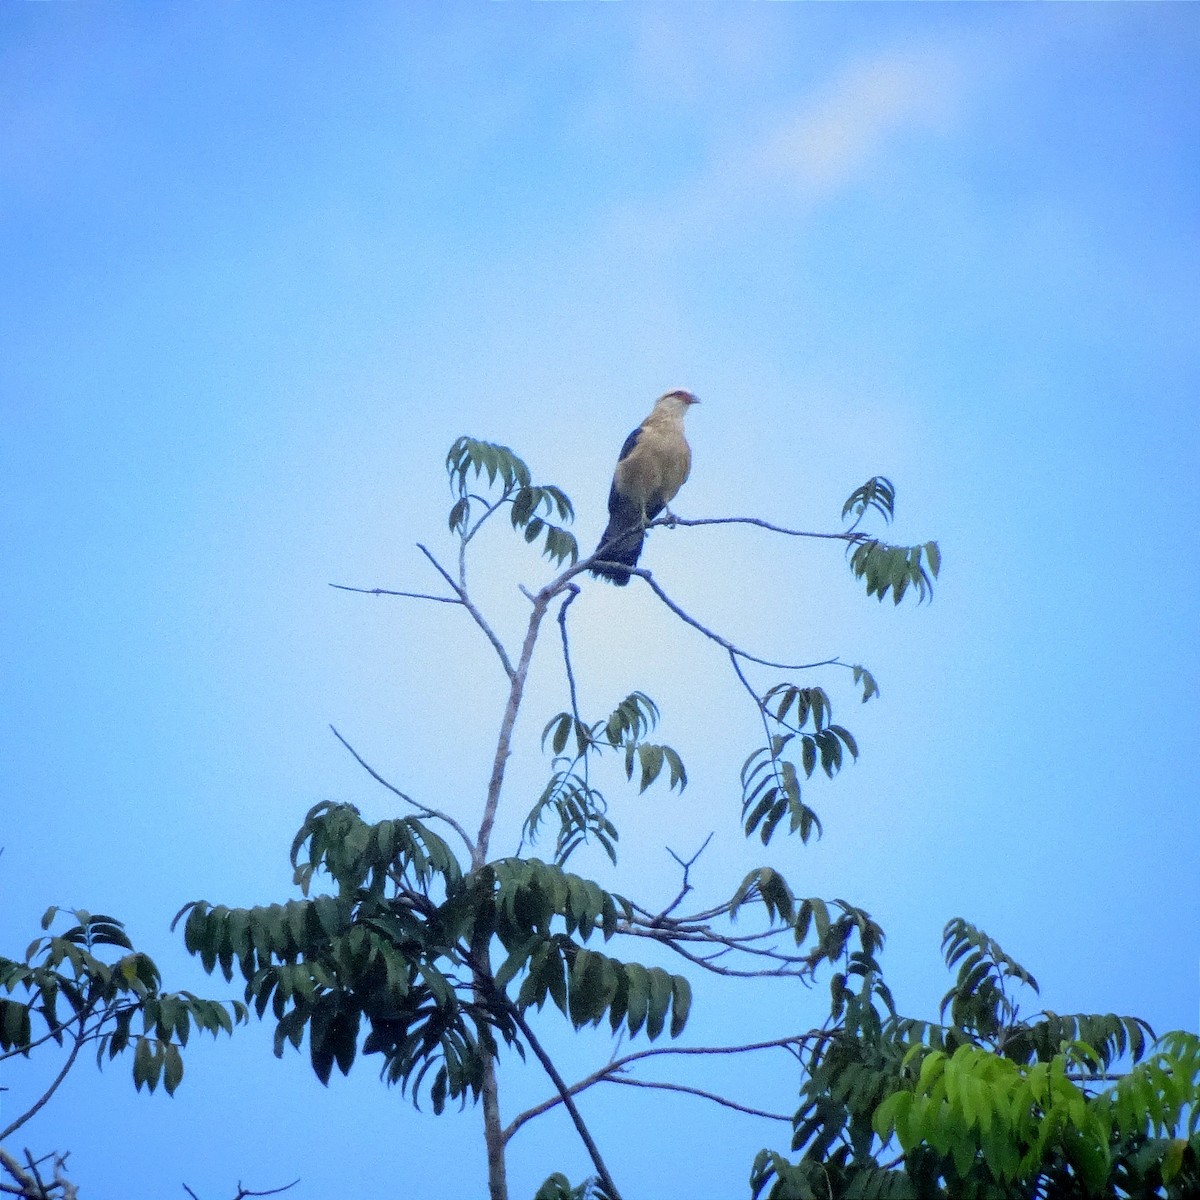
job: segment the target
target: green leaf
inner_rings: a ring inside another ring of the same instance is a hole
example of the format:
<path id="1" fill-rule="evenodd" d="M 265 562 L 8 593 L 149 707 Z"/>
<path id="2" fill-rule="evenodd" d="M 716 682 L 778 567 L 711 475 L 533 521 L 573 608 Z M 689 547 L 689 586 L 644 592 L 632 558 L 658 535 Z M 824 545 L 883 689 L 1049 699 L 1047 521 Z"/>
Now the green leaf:
<path id="1" fill-rule="evenodd" d="M 672 975 L 672 1014 L 670 1032 L 672 1038 L 677 1037 L 685 1027 L 690 1011 L 692 999 L 692 994 L 689 982 L 684 976 Z"/>
<path id="2" fill-rule="evenodd" d="M 673 979 L 662 967 L 650 967 L 649 973 L 650 990 L 646 1026 L 647 1036 L 652 1040 L 658 1039 L 665 1026 L 667 1014 L 673 993 Z"/>
<path id="3" fill-rule="evenodd" d="M 184 1069 L 182 1058 L 176 1046 L 167 1041 L 164 1045 L 164 1074 L 163 1078 L 165 1089 L 168 1095 L 173 1095 L 183 1077 Z"/>

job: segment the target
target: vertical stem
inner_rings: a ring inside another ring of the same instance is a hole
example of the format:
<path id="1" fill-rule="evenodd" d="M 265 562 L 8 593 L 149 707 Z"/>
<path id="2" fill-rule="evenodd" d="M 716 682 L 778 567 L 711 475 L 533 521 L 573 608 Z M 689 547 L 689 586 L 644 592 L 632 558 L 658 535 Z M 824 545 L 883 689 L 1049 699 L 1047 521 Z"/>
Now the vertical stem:
<path id="1" fill-rule="evenodd" d="M 498 1094 L 498 1085 L 494 1057 L 484 1058 L 482 1095 L 488 1175 L 489 1200 L 508 1200 L 505 1153 L 505 1142 L 500 1117 Z"/>
<path id="2" fill-rule="evenodd" d="M 551 597 L 544 591 L 535 597 L 528 627 L 517 665 L 510 673 L 510 693 L 503 716 L 482 820 L 472 853 L 472 869 L 479 870 L 487 861 L 488 848 L 502 789 L 507 760 L 511 753 L 511 740 L 540 626 Z M 489 1200 L 508 1200 L 504 1136 L 500 1116 L 495 1058 L 490 1056 L 484 1059 L 482 1093 L 489 1190 Z M 494 989 L 488 955 L 488 937 L 484 935 L 481 944 L 474 946 L 476 996 Z"/>
<path id="3" fill-rule="evenodd" d="M 534 599 L 533 609 L 519 659 L 511 678 L 509 699 L 502 720 L 484 812 L 472 857 L 472 868 L 478 870 L 487 860 L 488 846 L 497 811 L 507 760 L 511 752 L 511 740 L 539 628 L 550 600 L 549 589 L 544 589 Z"/>

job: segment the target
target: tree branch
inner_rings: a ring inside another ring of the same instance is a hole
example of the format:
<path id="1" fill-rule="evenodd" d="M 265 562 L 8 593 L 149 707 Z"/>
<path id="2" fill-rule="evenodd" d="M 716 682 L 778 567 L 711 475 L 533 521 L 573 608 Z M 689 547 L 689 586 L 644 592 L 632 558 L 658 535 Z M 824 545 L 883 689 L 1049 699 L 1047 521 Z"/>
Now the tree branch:
<path id="1" fill-rule="evenodd" d="M 420 599 L 459 605 L 463 603 L 460 597 L 448 597 L 431 594 L 376 588 L 366 588 L 330 583 L 329 586 L 335 589 L 355 593 L 371 595 L 381 595 Z"/>
<path id="2" fill-rule="evenodd" d="M 455 581 L 423 544 L 417 543 L 418 548 L 455 592 L 459 600 L 467 610 L 493 646 L 510 681 L 514 678 L 514 669 L 505 648 L 480 611 L 469 598 L 465 586 Z"/>
<path id="3" fill-rule="evenodd" d="M 800 664 L 776 662 L 753 655 L 741 649 L 694 618 L 673 601 L 653 578 L 649 571 L 643 568 L 630 568 L 630 573 L 642 578 L 663 603 L 679 618 L 719 645 L 732 655 L 768 667 L 784 670 L 807 670 L 830 665 L 840 665 L 840 661 L 837 657 L 815 662 Z"/>
<path id="4" fill-rule="evenodd" d="M 566 1107 L 579 1134 L 587 1149 L 607 1194 L 614 1200 L 620 1200 L 619 1194 L 597 1146 L 591 1136 L 573 1099 L 573 1095 L 547 1053 L 536 1038 L 518 1006 L 510 1001 L 508 1005 L 513 1018 L 559 1092 L 559 1099 Z M 508 1137 L 504 1137 L 505 1145 Z"/>
<path id="5" fill-rule="evenodd" d="M 776 1048 L 791 1049 L 812 1041 L 827 1040 L 832 1034 L 821 1030 L 814 1030 L 807 1033 L 768 1041 L 733 1046 L 715 1047 L 656 1047 L 629 1053 L 611 1061 L 603 1067 L 568 1088 L 571 1097 L 602 1081 L 614 1081 L 613 1076 L 631 1063 L 647 1058 L 665 1055 L 709 1055 L 738 1054 Z M 528 1121 L 564 1102 L 561 1093 L 519 1114 L 503 1132 L 506 1143 Z"/>
<path id="6" fill-rule="evenodd" d="M 774 1113 L 746 1106 L 715 1093 L 686 1085 L 668 1082 L 639 1080 L 618 1076 L 607 1076 L 603 1081 L 634 1087 L 672 1091 L 695 1096 L 709 1100 L 717 1104 L 748 1115 L 775 1120 L 789 1124 L 793 1121 L 792 1116 Z"/>
<path id="7" fill-rule="evenodd" d="M 834 533 L 822 533 L 790 529 L 758 518 L 743 517 L 699 518 L 689 519 L 674 517 L 653 522 L 650 525 L 665 524 L 691 527 L 710 525 L 739 524 L 749 525 L 789 536 L 825 540 L 839 540 L 854 544 L 868 539 L 868 535 L 855 532 L 852 526 L 850 530 Z"/>
<path id="8" fill-rule="evenodd" d="M 62 1068 L 42 1096 L 24 1113 L 19 1116 L 5 1128 L 0 1131 L 0 1142 L 2 1142 L 41 1110 L 57 1090 L 68 1074 L 77 1058 L 84 1041 L 83 1026 L 91 1009 L 84 1012 L 79 1018 L 80 1032 L 75 1037 L 74 1043 Z"/>
<path id="9" fill-rule="evenodd" d="M 416 801 L 378 774 L 358 753 L 331 723 L 330 728 L 334 735 L 364 769 L 379 783 L 394 794 L 414 807 L 425 817 L 443 821 L 455 830 L 463 840 L 469 853 L 474 853 L 474 844 L 465 830 L 454 818 L 439 810 L 431 808 Z"/>
<path id="10" fill-rule="evenodd" d="M 541 622 L 553 597 L 561 590 L 562 577 L 542 589 L 533 599 L 533 607 L 517 667 L 510 675 L 510 694 L 502 719 L 484 811 L 472 856 L 473 869 L 480 869 L 487 860 L 488 846 L 499 802 L 507 760 L 511 753 L 511 740 Z"/>

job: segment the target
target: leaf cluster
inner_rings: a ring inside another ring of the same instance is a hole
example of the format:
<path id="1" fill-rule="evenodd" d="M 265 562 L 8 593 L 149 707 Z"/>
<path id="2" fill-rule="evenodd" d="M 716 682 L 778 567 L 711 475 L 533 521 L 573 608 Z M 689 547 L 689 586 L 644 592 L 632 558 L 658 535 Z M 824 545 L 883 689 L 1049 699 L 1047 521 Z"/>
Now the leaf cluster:
<path id="1" fill-rule="evenodd" d="M 757 699 L 768 743 L 750 753 L 741 770 L 743 830 L 747 838 L 756 832 L 765 846 L 786 816 L 790 833 L 798 832 L 805 843 L 815 831 L 819 837 L 822 825 L 815 811 L 803 801 L 799 773 L 809 780 L 818 766 L 831 779 L 841 770 L 846 754 L 857 759 L 858 745 L 850 731 L 832 721 L 832 703 L 823 688 L 780 683 Z M 799 752 L 799 763 L 783 754 L 792 743 Z M 870 675 L 860 666 L 858 679 Z"/>
<path id="2" fill-rule="evenodd" d="M 658 724 L 660 710 L 651 698 L 640 691 L 625 697 L 605 719 L 588 725 L 571 712 L 560 712 L 547 723 L 542 734 L 543 749 L 548 744 L 554 756 L 551 777 L 526 819 L 522 836 L 533 844 L 543 821 L 552 812 L 558 823 L 554 861 L 561 865 L 582 845 L 594 838 L 615 865 L 618 831 L 607 815 L 607 804 L 601 791 L 590 783 L 590 761 L 613 749 L 623 754 L 626 777 L 631 781 L 637 773 L 639 793 L 644 793 L 666 770 L 669 790 L 686 788 L 687 774 L 679 754 L 672 747 L 645 740 Z"/>
<path id="3" fill-rule="evenodd" d="M 111 916 L 51 906 L 40 923 L 46 934 L 31 942 L 22 961 L 0 957 L 0 1035 L 0 1060 L 17 1053 L 27 1058 L 35 1047 L 50 1041 L 75 1047 L 94 1042 L 98 1066 L 131 1050 L 134 1087 L 154 1091 L 159 1083 L 172 1095 L 185 1074 L 182 1053 L 194 1029 L 212 1034 L 229 1033 L 248 1018 L 246 1007 L 238 1002 L 223 1003 L 198 997 L 189 992 L 164 992 L 159 968 L 147 954 L 135 950 L 122 922 Z M 56 922 L 65 923 L 60 933 L 49 932 Z"/>
<path id="4" fill-rule="evenodd" d="M 544 537 L 542 553 L 559 567 L 569 560 L 572 565 L 578 560 L 578 544 L 573 535 L 549 518 L 570 522 L 574 515 L 572 503 L 561 489 L 553 485 L 534 485 L 525 462 L 508 447 L 463 436 L 457 439 L 448 452 L 446 466 L 452 491 L 457 497 L 450 511 L 448 521 L 450 530 L 459 535 L 465 545 L 476 533 L 485 520 L 505 504 L 509 505 L 512 528 L 521 531 L 527 544 Z M 499 497 L 491 499 L 471 491 L 472 481 L 478 484 L 486 474 L 489 488 L 500 487 Z M 480 516 L 472 516 L 482 508 Z"/>
<path id="5" fill-rule="evenodd" d="M 292 846 L 292 863 L 305 899 L 242 909 L 195 901 L 183 908 L 185 946 L 210 972 L 217 968 L 229 979 L 236 968 L 246 982 L 246 1000 L 262 1019 L 269 1008 L 276 1022 L 275 1052 L 281 1056 L 287 1043 L 299 1048 L 307 1032 L 312 1068 L 325 1084 L 335 1067 L 347 1074 L 359 1052 L 382 1055 L 381 1074 L 419 1102 L 425 1080 L 434 1110 L 441 1113 L 448 1099 L 463 1102 L 480 1091 L 483 1056 L 495 1054 L 494 1030 L 511 1042 L 512 1025 L 472 999 L 466 942 L 471 930 L 463 870 L 446 842 L 417 817 L 405 817 L 367 824 L 352 805 L 324 802 L 311 808 Z M 336 886 L 336 894 L 308 895 L 317 875 L 328 875 Z"/>
<path id="6" fill-rule="evenodd" d="M 311 1066 L 325 1084 L 335 1068 L 347 1074 L 359 1054 L 382 1056 L 381 1076 L 420 1103 L 425 1093 L 437 1113 L 451 1100 L 464 1104 L 480 1095 L 484 1065 L 502 1042 L 524 1053 L 515 1013 L 550 999 L 576 1027 L 607 1018 L 656 1038 L 669 1023 L 673 1036 L 683 1028 L 691 995 L 684 978 L 614 958 L 583 945 L 597 932 L 608 940 L 630 912 L 628 903 L 558 866 L 533 859 L 504 859 L 465 873 L 445 841 L 415 816 L 367 824 L 352 805 L 324 802 L 311 809 L 293 844 L 292 862 L 305 898 L 241 909 L 195 901 L 180 911 L 185 944 L 208 971 L 242 975 L 246 1002 L 260 1018 L 274 1018 L 276 1055 L 308 1041 Z M 490 947 L 497 940 L 506 955 L 500 970 L 491 973 Z M 333 881 L 333 892 L 309 895 L 319 875 Z M 520 978 L 516 998 L 508 993 Z"/>
<path id="7" fill-rule="evenodd" d="M 495 879 L 494 931 L 509 954 L 494 976 L 497 987 L 503 989 L 523 973 L 516 1004 L 541 1009 L 549 998 L 575 1028 L 598 1024 L 606 1016 L 614 1032 L 624 1024 L 632 1037 L 643 1030 L 652 1041 L 663 1032 L 669 1016 L 671 1037 L 681 1033 L 690 1009 L 691 993 L 687 979 L 658 968 L 621 960 L 583 945 L 598 931 L 607 942 L 633 914 L 629 901 L 601 889 L 596 883 L 536 859 L 506 859 L 483 869 L 480 877 Z"/>
<path id="8" fill-rule="evenodd" d="M 589 1178 L 576 1187 L 572 1187 L 567 1176 L 556 1171 L 545 1180 L 534 1195 L 533 1200 L 617 1200 L 605 1187 L 597 1176 Z"/>
<path id="9" fill-rule="evenodd" d="M 837 976 L 831 985 L 833 1027 L 811 1052 L 792 1144 L 802 1157 L 794 1162 L 766 1149 L 755 1160 L 751 1180 L 753 1196 L 771 1200 L 822 1195 L 920 1197 L 1068 1197 L 1096 1195 L 1190 1195 L 1197 1182 L 1197 1104 L 1200 1100 L 1200 1039 L 1178 1033 L 1162 1040 L 1155 1054 L 1141 1062 L 1152 1033 L 1143 1021 L 1111 1015 L 1062 1016 L 1047 1011 L 1023 1021 L 1010 988 L 1038 989 L 1033 976 L 986 934 L 959 918 L 946 926 L 942 946 L 948 967 L 958 967 L 956 982 L 941 1006 L 948 1025 L 899 1017 L 872 964 L 860 961 L 861 986 L 849 987 Z M 1109 1069 L 1128 1056 L 1136 1065 L 1111 1088 L 1103 1088 Z M 898 1145 L 899 1158 L 883 1160 Z"/>
<path id="10" fill-rule="evenodd" d="M 850 543 L 847 550 L 851 569 L 856 578 L 865 579 L 868 595 L 875 595 L 881 602 L 890 591 L 894 603 L 898 605 L 910 587 L 917 596 L 919 603 L 932 598 L 933 580 L 937 578 L 941 565 L 940 550 L 936 541 L 910 546 L 895 545 L 867 535 L 852 533 L 871 509 L 880 514 L 888 524 L 893 520 L 895 507 L 895 487 L 887 478 L 876 476 L 854 490 L 843 505 L 842 518 L 854 517 L 847 533 Z"/>

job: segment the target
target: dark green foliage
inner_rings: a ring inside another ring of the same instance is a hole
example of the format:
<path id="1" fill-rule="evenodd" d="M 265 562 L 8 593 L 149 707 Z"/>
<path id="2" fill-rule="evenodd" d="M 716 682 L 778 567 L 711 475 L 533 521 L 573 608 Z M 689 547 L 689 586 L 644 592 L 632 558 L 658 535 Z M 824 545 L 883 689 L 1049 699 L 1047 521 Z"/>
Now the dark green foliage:
<path id="1" fill-rule="evenodd" d="M 400 818 L 367 825 L 352 806 L 325 802 L 311 809 L 294 842 L 291 856 L 297 881 L 306 894 L 319 872 L 331 877 L 337 893 L 239 910 L 194 901 L 183 909 L 185 945 L 210 972 L 218 967 L 230 978 L 235 966 L 246 982 L 246 1000 L 262 1018 L 269 1008 L 276 1022 L 275 1051 L 281 1055 L 287 1042 L 298 1048 L 307 1032 L 313 1072 L 327 1083 L 334 1067 L 347 1074 L 359 1052 L 382 1055 L 381 1075 L 419 1100 L 424 1086 L 435 1111 L 441 1112 L 448 1099 L 463 1102 L 480 1092 L 483 1058 L 496 1052 L 496 1034 L 511 1043 L 516 1032 L 507 1013 L 473 995 L 469 945 L 472 933 L 471 884 L 444 840 L 415 817 Z"/>
<path id="2" fill-rule="evenodd" d="M 0 957 L 0 1039 L 0 1052 L 26 1055 L 46 1037 L 61 1046 L 95 1042 L 98 1065 L 133 1049 L 132 1075 L 136 1087 L 154 1091 L 159 1083 L 172 1095 L 185 1074 L 182 1054 L 194 1029 L 214 1036 L 247 1020 L 247 1007 L 239 1002 L 221 1003 L 182 992 L 162 992 L 160 971 L 149 956 L 134 949 L 121 921 L 109 916 L 51 906 L 42 918 L 42 928 L 48 932 L 61 915 L 71 920 L 63 932 L 36 938 L 28 948 L 23 962 Z"/>
<path id="3" fill-rule="evenodd" d="M 583 946 L 598 931 L 606 941 L 630 915 L 629 904 L 594 883 L 535 859 L 503 859 L 465 874 L 446 842 L 415 817 L 366 824 L 353 806 L 325 802 L 311 809 L 293 844 L 292 862 L 306 898 L 241 910 L 194 901 L 183 909 L 185 945 L 209 972 L 241 973 L 247 1000 L 259 1017 L 274 1017 L 276 1054 L 289 1043 L 299 1049 L 307 1032 L 312 1067 L 324 1083 L 336 1068 L 347 1074 L 359 1053 L 382 1056 L 381 1075 L 419 1101 L 426 1092 L 436 1113 L 451 1099 L 463 1103 L 479 1096 L 484 1060 L 503 1042 L 524 1051 L 513 1017 L 514 1006 L 541 1008 L 548 996 L 576 1027 L 608 1019 L 654 1039 L 669 1025 L 673 1037 L 682 1029 L 690 1003 L 690 988 L 682 977 L 624 962 Z M 306 895 L 319 873 L 329 876 L 336 888 L 335 894 Z M 486 956 L 494 939 L 507 956 L 493 977 Z M 507 993 L 520 977 L 516 998 Z"/>
<path id="4" fill-rule="evenodd" d="M 509 955 L 496 973 L 496 985 L 503 989 L 520 974 L 525 973 L 517 999 L 519 1006 L 542 1008 L 548 997 L 577 1028 L 608 1018 L 614 1031 L 624 1022 L 632 1036 L 644 1028 L 652 1040 L 662 1032 L 670 1013 L 670 1035 L 677 1036 L 687 1018 L 691 996 L 688 980 L 660 969 L 626 962 L 583 946 L 597 930 L 607 942 L 633 914 L 626 899 L 607 893 L 594 883 L 537 859 L 505 859 L 482 869 L 481 878 L 495 880 L 494 931 Z"/>
<path id="5" fill-rule="evenodd" d="M 448 527 L 466 542 L 476 533 L 485 520 L 503 504 L 510 504 L 511 527 L 522 531 L 526 542 L 532 543 L 544 535 L 543 553 L 558 566 L 569 560 L 573 565 L 578 559 L 578 546 L 574 536 L 548 519 L 551 515 L 568 522 L 573 520 L 573 506 L 564 491 L 552 485 L 533 485 L 527 465 L 508 447 L 464 437 L 457 439 L 447 455 L 446 466 L 452 490 L 458 498 L 450 510 Z M 501 491 L 499 499 L 491 500 L 470 491 L 471 478 L 480 481 L 485 474 L 490 488 L 500 481 Z M 482 513 L 472 525 L 472 501 L 483 507 Z"/>
<path id="6" fill-rule="evenodd" d="M 617 829 L 607 816 L 607 804 L 601 792 L 590 783 L 589 761 L 611 749 L 624 753 L 626 777 L 631 780 L 637 772 L 640 794 L 656 781 L 666 767 L 669 788 L 683 790 L 687 782 L 686 770 L 678 753 L 669 746 L 645 742 L 645 737 L 657 726 L 659 709 L 645 693 L 635 692 L 623 699 L 608 717 L 589 726 L 567 711 L 558 714 L 547 723 L 542 736 L 543 747 L 550 743 L 555 771 L 525 821 L 524 838 L 535 843 L 542 821 L 552 812 L 557 819 L 558 827 L 554 861 L 562 865 L 578 847 L 593 839 L 605 850 L 611 861 L 616 862 Z M 569 743 L 573 752 L 564 755 Z"/>
<path id="7" fill-rule="evenodd" d="M 862 699 L 863 704 L 880 694 L 878 686 L 873 676 L 867 669 L 860 665 L 854 665 L 852 669 L 855 685 L 861 684 L 863 690 Z"/>
<path id="8" fill-rule="evenodd" d="M 887 523 L 894 517 L 895 487 L 886 477 L 876 476 L 854 490 L 846 501 L 841 514 L 843 519 L 853 515 L 856 524 L 872 508 L 879 512 Z"/>
<path id="9" fill-rule="evenodd" d="M 938 576 L 941 564 L 940 550 L 935 540 L 914 546 L 893 545 L 862 534 L 851 535 L 848 530 L 850 566 L 855 577 L 866 581 L 868 595 L 875 595 L 881 602 L 890 590 L 895 605 L 899 603 L 910 586 L 921 602 L 932 598 L 933 580 Z M 891 482 L 884 477 L 874 477 L 852 493 L 843 506 L 842 518 L 855 517 L 849 530 L 853 530 L 871 509 L 881 514 L 888 524 L 894 518 L 895 490 Z"/>
<path id="10" fill-rule="evenodd" d="M 803 687 L 783 682 L 756 698 L 769 742 L 750 754 L 741 770 L 743 828 L 747 837 L 757 831 L 764 845 L 768 843 L 783 819 L 787 816 L 789 832 L 798 832 L 805 843 L 815 830 L 819 837 L 822 829 L 817 813 L 802 800 L 799 772 L 809 779 L 818 766 L 831 779 L 842 767 L 846 753 L 857 759 L 858 745 L 848 730 L 831 722 L 832 706 L 827 694 L 821 687 Z M 783 756 L 786 748 L 794 742 L 799 751 L 800 765 Z M 868 673 L 856 667 L 856 682 Z"/>
<path id="11" fill-rule="evenodd" d="M 935 541 L 911 547 L 891 545 L 873 538 L 868 538 L 855 543 L 849 551 L 851 569 L 855 576 L 866 581 L 868 595 L 875 595 L 881 602 L 890 590 L 894 603 L 899 604 L 908 588 L 912 587 L 921 603 L 932 598 L 933 582 L 940 572 L 940 552 Z"/>

